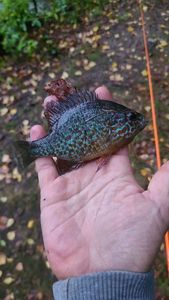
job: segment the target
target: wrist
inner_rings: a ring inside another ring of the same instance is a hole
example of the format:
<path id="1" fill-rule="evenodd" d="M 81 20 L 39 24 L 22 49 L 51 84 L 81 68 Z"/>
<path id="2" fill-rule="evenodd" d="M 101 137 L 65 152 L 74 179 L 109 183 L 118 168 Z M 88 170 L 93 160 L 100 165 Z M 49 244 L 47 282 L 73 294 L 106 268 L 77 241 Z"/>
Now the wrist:
<path id="1" fill-rule="evenodd" d="M 136 300 L 154 300 L 154 279 L 153 272 L 143 273 L 126 272 L 118 271 L 109 271 L 107 272 L 93 273 L 78 277 L 72 277 L 72 278 L 60 281 L 54 284 L 53 288 L 54 294 L 57 300 L 78 299 L 78 300 L 91 299 L 89 300 L 96 299 L 100 300 L 113 299 L 124 299 L 125 294 L 125 299 Z"/>

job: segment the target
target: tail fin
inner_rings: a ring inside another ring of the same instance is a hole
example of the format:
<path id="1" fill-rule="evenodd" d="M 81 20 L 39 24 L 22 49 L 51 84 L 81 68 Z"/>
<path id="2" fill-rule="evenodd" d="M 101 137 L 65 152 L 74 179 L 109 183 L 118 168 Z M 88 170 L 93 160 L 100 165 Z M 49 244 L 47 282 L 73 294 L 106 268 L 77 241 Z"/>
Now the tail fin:
<path id="1" fill-rule="evenodd" d="M 20 157 L 18 158 L 20 159 L 23 166 L 26 167 L 30 164 L 35 160 L 35 157 L 32 156 L 31 151 L 31 146 L 29 142 L 25 141 L 16 141 L 14 144 L 17 151 L 18 152 L 20 153 Z"/>

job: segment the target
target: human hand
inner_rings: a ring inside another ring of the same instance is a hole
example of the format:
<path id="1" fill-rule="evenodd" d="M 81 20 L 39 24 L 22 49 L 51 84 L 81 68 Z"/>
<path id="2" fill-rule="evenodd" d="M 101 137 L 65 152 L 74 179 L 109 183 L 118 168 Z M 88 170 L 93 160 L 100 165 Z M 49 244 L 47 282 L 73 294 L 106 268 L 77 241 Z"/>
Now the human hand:
<path id="1" fill-rule="evenodd" d="M 51 158 L 38 158 L 36 161 L 36 168 L 38 175 L 41 194 L 41 221 L 44 243 L 48 259 L 51 267 L 57 278 L 62 279 L 69 277 L 83 275 L 88 273 L 115 270 L 142 272 L 149 271 L 151 267 L 164 235 L 169 226 L 169 163 L 166 163 L 153 177 L 148 187 L 147 191 L 143 191 L 133 176 L 126 147 L 112 156 L 109 162 L 105 165 L 97 172 L 98 165 L 97 161 L 93 161 L 78 169 L 65 174 L 61 176 L 58 175 L 54 162 Z M 31 129 L 31 140 L 35 140 L 44 136 L 45 132 L 41 126 L 37 125 Z M 111 96 L 108 90 L 104 87 L 100 87 L 95 91 L 101 99 L 111 100 Z"/>

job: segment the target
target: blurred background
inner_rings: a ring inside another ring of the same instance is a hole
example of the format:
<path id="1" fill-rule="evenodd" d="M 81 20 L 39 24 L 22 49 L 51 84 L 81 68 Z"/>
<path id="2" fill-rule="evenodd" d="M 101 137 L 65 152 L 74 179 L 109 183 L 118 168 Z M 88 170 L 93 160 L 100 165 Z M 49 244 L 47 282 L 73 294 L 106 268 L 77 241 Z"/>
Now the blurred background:
<path id="1" fill-rule="evenodd" d="M 74 0 L 52 0 L 48 1 L 32 0 L 0 0 L 0 125 L 0 299 L 5 300 L 33 300 L 52 299 L 52 282 L 56 280 L 52 274 L 44 252 L 39 219 L 39 193 L 36 176 L 33 165 L 25 170 L 19 169 L 13 144 L 15 140 L 28 138 L 30 127 L 34 124 L 43 124 L 42 113 L 43 100 L 46 95 L 44 86 L 48 81 L 57 78 L 69 79 L 77 88 L 87 88 L 93 90 L 100 85 L 104 84 L 111 90 L 114 100 L 133 108 L 142 113 L 148 118 L 149 124 L 144 131 L 140 133 L 130 147 L 131 158 L 134 171 L 140 184 L 145 188 L 156 169 L 154 142 L 146 65 L 138 1 L 112 0 Z M 162 161 L 169 160 L 169 29 L 169 0 L 153 1 L 143 1 L 143 4 L 150 55 L 159 130 Z M 167 276 L 165 260 L 164 245 L 161 246 L 156 262 L 155 273 L 157 284 L 156 299 L 169 299 L 169 280 Z"/>

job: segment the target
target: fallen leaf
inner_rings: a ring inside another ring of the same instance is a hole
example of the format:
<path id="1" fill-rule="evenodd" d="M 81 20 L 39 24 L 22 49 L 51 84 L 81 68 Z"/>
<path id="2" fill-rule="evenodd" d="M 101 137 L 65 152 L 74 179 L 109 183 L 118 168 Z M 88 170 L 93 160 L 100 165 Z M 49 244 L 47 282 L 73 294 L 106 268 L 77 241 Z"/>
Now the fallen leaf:
<path id="1" fill-rule="evenodd" d="M 89 62 L 89 63 L 84 66 L 84 69 L 87 71 L 96 66 L 96 62 L 92 61 Z"/>
<path id="2" fill-rule="evenodd" d="M 0 278 L 1 278 L 3 274 L 2 270 L 0 270 Z"/>
<path id="3" fill-rule="evenodd" d="M 5 116 L 8 112 L 8 108 L 6 107 L 2 107 L 4 108 L 0 109 L 0 114 L 1 116 Z"/>
<path id="4" fill-rule="evenodd" d="M 54 79 L 56 77 L 55 73 L 49 73 L 49 77 L 52 79 Z M 65 79 L 64 77 L 63 79 Z"/>
<path id="5" fill-rule="evenodd" d="M 160 44 L 156 47 L 159 48 L 163 48 L 167 46 L 168 46 L 168 42 L 165 40 L 160 40 Z"/>
<path id="6" fill-rule="evenodd" d="M 47 268 L 49 269 L 50 267 L 50 265 L 48 261 L 46 259 L 45 263 Z"/>
<path id="7" fill-rule="evenodd" d="M 7 164 L 11 162 L 10 156 L 7 154 L 3 154 L 2 159 L 2 163 L 7 163 Z"/>
<path id="8" fill-rule="evenodd" d="M 5 247 L 6 245 L 6 241 L 1 239 L 0 240 L 0 245 L 1 247 Z"/>
<path id="9" fill-rule="evenodd" d="M 128 64 L 126 64 L 126 70 L 131 70 L 132 69 L 132 65 Z"/>
<path id="10" fill-rule="evenodd" d="M 143 5 L 143 11 L 146 12 L 147 12 L 148 8 L 148 6 Z"/>
<path id="11" fill-rule="evenodd" d="M 129 33 L 130 31 L 130 33 L 134 31 L 134 28 L 131 26 L 130 25 L 127 29 Z"/>
<path id="12" fill-rule="evenodd" d="M 5 265 L 6 263 L 6 255 L 4 253 L 0 253 L 0 265 Z"/>
<path id="13" fill-rule="evenodd" d="M 147 77 L 148 75 L 147 70 L 145 69 L 141 72 L 142 76 Z"/>
<path id="14" fill-rule="evenodd" d="M 14 260 L 14 258 L 12 257 L 7 257 L 7 261 L 8 263 L 12 263 Z"/>
<path id="15" fill-rule="evenodd" d="M 5 179 L 5 175 L 4 174 L 0 174 L 0 181 L 1 181 Z"/>
<path id="16" fill-rule="evenodd" d="M 150 106 L 146 106 L 144 107 L 145 111 L 150 112 L 151 111 L 151 107 Z"/>
<path id="17" fill-rule="evenodd" d="M 15 115 L 17 113 L 17 109 L 15 108 L 14 108 L 10 110 L 9 113 L 11 115 Z"/>
<path id="18" fill-rule="evenodd" d="M 61 40 L 59 43 L 58 47 L 59 49 L 63 49 L 68 47 L 68 45 L 67 41 Z"/>
<path id="19" fill-rule="evenodd" d="M 14 300 L 15 299 L 14 294 L 15 293 L 11 293 L 7 295 L 4 299 L 5 300 Z"/>
<path id="20" fill-rule="evenodd" d="M 3 197 L 0 198 L 0 201 L 3 203 L 7 202 L 8 198 L 3 196 Z"/>
<path id="21" fill-rule="evenodd" d="M 23 269 L 23 264 L 24 263 L 20 262 L 16 264 L 18 265 L 15 266 L 15 268 L 17 271 L 22 271 Z"/>
<path id="22" fill-rule="evenodd" d="M 93 32 L 97 32 L 99 28 L 98 24 L 97 26 L 96 24 L 93 28 Z"/>
<path id="23" fill-rule="evenodd" d="M 120 35 L 119 34 L 115 34 L 114 36 L 116 39 L 120 37 Z"/>
<path id="24" fill-rule="evenodd" d="M 29 220 L 29 222 L 27 223 L 27 227 L 28 229 L 32 229 L 34 226 L 35 221 L 33 219 Z"/>
<path id="25" fill-rule="evenodd" d="M 7 234 L 7 239 L 11 241 L 15 239 L 16 234 L 15 231 L 9 231 Z"/>
<path id="26" fill-rule="evenodd" d="M 27 241 L 28 245 L 30 245 L 30 246 L 34 244 L 35 244 L 34 240 L 30 238 L 28 238 Z"/>
<path id="27" fill-rule="evenodd" d="M 14 282 L 14 279 L 11 277 L 7 277 L 2 281 L 7 285 L 9 285 Z"/>
<path id="28" fill-rule="evenodd" d="M 62 74 L 61 78 L 63 79 L 67 79 L 69 76 L 69 74 L 68 73 L 64 71 Z"/>
<path id="29" fill-rule="evenodd" d="M 7 228 L 11 227 L 14 223 L 14 219 L 13 218 L 9 218 L 6 225 Z"/>
<path id="30" fill-rule="evenodd" d="M 164 115 L 167 120 L 169 120 L 169 114 L 166 114 Z"/>
<path id="31" fill-rule="evenodd" d="M 112 75 L 108 78 L 112 81 L 122 81 L 125 79 L 120 75 L 122 74 L 115 74 L 113 75 Z"/>
<path id="32" fill-rule="evenodd" d="M 111 49 L 109 48 L 111 47 L 107 44 L 103 44 L 105 45 L 101 45 L 103 46 L 101 47 L 103 51 Z"/>
<path id="33" fill-rule="evenodd" d="M 117 63 L 115 62 L 112 63 L 112 68 L 113 72 L 116 72 L 118 70 L 117 65 Z"/>
<path id="34" fill-rule="evenodd" d="M 142 168 L 140 171 L 141 175 L 145 177 L 146 176 L 150 175 L 151 174 L 151 170 L 148 168 Z"/>
<path id="35" fill-rule="evenodd" d="M 81 76 L 82 75 L 82 71 L 78 70 L 75 72 L 76 77 L 77 76 Z"/>
<path id="36" fill-rule="evenodd" d="M 19 172 L 17 167 L 15 167 L 12 172 L 12 178 L 18 180 L 16 181 L 21 182 L 22 178 L 22 176 Z"/>

